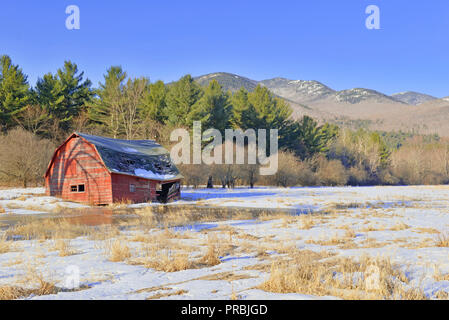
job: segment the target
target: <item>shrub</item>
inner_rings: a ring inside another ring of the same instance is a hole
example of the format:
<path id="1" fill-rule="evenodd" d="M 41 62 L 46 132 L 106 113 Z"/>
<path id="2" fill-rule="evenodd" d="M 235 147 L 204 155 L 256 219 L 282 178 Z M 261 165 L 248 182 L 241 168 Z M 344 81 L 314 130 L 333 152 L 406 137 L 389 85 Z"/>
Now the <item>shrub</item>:
<path id="1" fill-rule="evenodd" d="M 285 187 L 296 186 L 299 182 L 299 175 L 301 168 L 300 162 L 297 157 L 296 158 L 292 152 L 279 152 L 278 157 L 278 170 L 270 179 L 275 185 Z"/>
<path id="2" fill-rule="evenodd" d="M 345 185 L 348 181 L 348 175 L 345 168 L 342 163 L 338 160 L 329 160 L 322 158 L 319 162 L 318 166 L 317 175 L 319 180 L 321 184 L 331 186 L 341 185 Z"/>
<path id="3" fill-rule="evenodd" d="M 183 180 L 186 185 L 192 186 L 195 188 L 202 184 L 206 184 L 209 174 L 210 169 L 209 166 L 203 164 L 197 165 L 199 164 L 188 164 L 190 165 L 183 164 L 177 165 L 177 166 L 184 178 Z"/>

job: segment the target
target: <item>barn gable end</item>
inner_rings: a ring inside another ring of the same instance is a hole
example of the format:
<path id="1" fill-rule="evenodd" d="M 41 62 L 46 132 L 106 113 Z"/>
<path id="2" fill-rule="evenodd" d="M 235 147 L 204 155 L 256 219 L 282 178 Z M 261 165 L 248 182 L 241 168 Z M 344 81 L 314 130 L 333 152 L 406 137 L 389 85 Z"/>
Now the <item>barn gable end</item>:
<path id="1" fill-rule="evenodd" d="M 85 203 L 96 204 L 108 204 L 113 202 L 111 183 L 111 176 L 94 146 L 75 134 L 73 134 L 57 149 L 50 163 L 45 176 L 47 194 L 51 196 L 58 196 L 68 200 Z"/>

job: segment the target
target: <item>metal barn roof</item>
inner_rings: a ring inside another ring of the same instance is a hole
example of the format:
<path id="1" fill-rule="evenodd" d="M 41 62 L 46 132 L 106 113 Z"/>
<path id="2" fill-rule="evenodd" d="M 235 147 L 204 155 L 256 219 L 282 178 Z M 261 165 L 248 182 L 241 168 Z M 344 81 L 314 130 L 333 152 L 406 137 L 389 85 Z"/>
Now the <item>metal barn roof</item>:
<path id="1" fill-rule="evenodd" d="M 159 144 L 152 140 L 124 140 L 108 138 L 81 133 L 75 133 L 94 145 L 98 151 L 106 167 L 112 172 L 126 174 L 140 177 L 148 179 L 164 181 L 178 179 L 182 178 L 178 170 L 171 160 L 169 152 Z"/>

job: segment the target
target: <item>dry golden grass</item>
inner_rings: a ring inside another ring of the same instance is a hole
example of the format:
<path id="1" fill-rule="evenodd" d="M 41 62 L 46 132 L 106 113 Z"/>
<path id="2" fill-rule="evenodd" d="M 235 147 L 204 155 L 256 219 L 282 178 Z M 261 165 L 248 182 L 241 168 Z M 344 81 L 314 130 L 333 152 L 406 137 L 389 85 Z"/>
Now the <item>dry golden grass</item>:
<path id="1" fill-rule="evenodd" d="M 374 238 L 367 238 L 365 239 L 359 243 L 359 248 L 379 248 L 387 246 L 390 243 L 384 242 L 379 242 Z"/>
<path id="2" fill-rule="evenodd" d="M 406 289 L 405 285 L 408 281 L 404 274 L 387 259 L 376 259 L 363 257 L 358 261 L 354 261 L 348 258 L 336 258 L 328 259 L 324 256 L 310 251 L 298 251 L 289 260 L 272 263 L 270 278 L 261 285 L 259 289 L 279 293 L 296 293 L 323 296 L 334 296 L 346 299 L 427 299 L 420 289 Z M 375 285 L 371 285 L 372 270 L 376 270 Z"/>
<path id="3" fill-rule="evenodd" d="M 171 241 L 171 237 L 175 235 L 174 233 L 169 233 L 161 232 L 154 235 L 138 239 L 143 241 L 142 249 L 139 251 L 141 255 L 130 260 L 128 263 L 140 265 L 160 271 L 169 272 L 175 272 L 183 270 L 200 268 L 214 266 L 220 263 L 219 254 L 220 250 L 223 250 L 223 246 L 218 246 L 219 242 L 218 237 L 208 237 L 206 252 L 199 257 L 195 258 L 190 255 L 196 248 L 192 246 L 188 246 L 184 245 L 178 241 Z"/>
<path id="4" fill-rule="evenodd" d="M 326 246 L 346 246 L 346 248 L 351 247 L 356 247 L 355 242 L 354 244 L 354 239 L 356 236 L 355 232 L 351 229 L 347 229 L 344 235 L 343 236 L 338 234 L 339 233 L 334 233 L 331 237 L 324 239 L 317 239 L 319 240 L 312 239 L 304 241 L 308 244 L 312 244 Z"/>
<path id="5" fill-rule="evenodd" d="M 315 226 L 315 222 L 312 214 L 306 214 L 304 215 L 300 215 L 299 221 L 300 223 L 300 229 L 308 230 Z"/>
<path id="6" fill-rule="evenodd" d="M 123 261 L 131 257 L 131 254 L 130 249 L 127 244 L 124 241 L 117 239 L 107 243 L 106 249 L 109 256 L 109 260 L 113 262 L 118 262 Z"/>
<path id="7" fill-rule="evenodd" d="M 212 274 L 200 277 L 195 280 L 219 281 L 234 281 L 246 279 L 255 278 L 254 277 L 248 274 L 243 274 L 231 272 L 222 272 L 220 273 Z"/>
<path id="8" fill-rule="evenodd" d="M 214 246 L 217 253 L 217 255 L 221 256 L 230 255 L 235 253 L 236 249 L 238 249 L 237 242 L 234 243 L 231 233 L 227 232 L 209 232 L 208 230 L 206 240 L 203 241 L 203 244 L 208 247 L 212 245 Z M 249 240 L 248 243 L 250 245 Z"/>
<path id="9" fill-rule="evenodd" d="M 58 251 L 59 256 L 61 257 L 70 256 L 78 253 L 71 245 L 70 240 L 56 239 L 52 248 L 53 250 Z"/>
<path id="10" fill-rule="evenodd" d="M 46 295 L 55 294 L 61 291 L 62 289 L 57 287 L 53 281 L 45 280 L 42 273 L 38 272 L 33 266 L 29 266 L 26 275 L 19 282 L 26 284 L 26 287 L 21 287 L 16 285 L 12 286 L 13 285 L 0 286 L 0 300 L 11 300 L 23 298 L 31 295 L 35 295 L 39 296 Z"/>
<path id="11" fill-rule="evenodd" d="M 58 239 L 56 238 L 71 239 L 88 235 L 92 230 L 87 226 L 71 223 L 69 219 L 41 219 L 25 223 L 19 224 L 5 231 L 7 236 L 21 236 L 24 240 L 39 239 Z"/>
<path id="12" fill-rule="evenodd" d="M 260 239 L 260 237 L 256 236 L 243 232 L 239 233 L 238 232 L 237 238 L 239 239 L 252 241 L 256 241 Z"/>
<path id="13" fill-rule="evenodd" d="M 192 247 L 179 240 L 186 239 L 192 239 L 193 237 L 190 232 L 185 232 L 181 233 L 177 232 L 173 232 L 172 230 L 166 229 L 163 231 L 159 231 L 153 232 L 149 234 L 145 233 L 138 233 L 134 234 L 134 236 L 130 238 L 130 241 L 139 242 L 146 246 L 145 250 L 156 251 L 165 249 L 191 251 Z"/>
<path id="14" fill-rule="evenodd" d="M 435 246 L 440 247 L 449 247 L 449 235 L 446 231 L 446 233 L 442 233 L 440 232 L 437 236 L 435 242 Z"/>
<path id="15" fill-rule="evenodd" d="M 393 227 L 388 230 L 393 231 L 398 231 L 405 230 L 410 228 L 411 227 L 406 224 L 402 222 L 397 222 Z"/>
<path id="16" fill-rule="evenodd" d="M 439 291 L 435 294 L 436 299 L 441 300 L 449 300 L 449 293 L 445 291 L 441 290 Z"/>
<path id="17" fill-rule="evenodd" d="M 12 210 L 14 209 L 18 209 L 22 208 L 21 206 L 15 203 L 8 203 L 6 206 L 7 208 Z"/>
<path id="18" fill-rule="evenodd" d="M 167 227 L 189 225 L 198 222 L 212 222 L 228 220 L 246 220 L 253 219 L 268 220 L 279 219 L 290 216 L 292 215 L 288 212 L 277 212 L 270 210 L 252 208 L 235 210 L 235 208 L 217 207 L 203 207 L 198 204 L 194 206 L 158 206 L 141 208 L 136 210 L 135 213 L 140 216 L 139 221 L 140 225 L 145 225 L 149 227 Z"/>
<path id="19" fill-rule="evenodd" d="M 437 234 L 441 233 L 436 229 L 432 228 L 417 228 L 412 231 L 414 231 L 418 233 L 426 233 L 433 234 Z"/>
<path id="20" fill-rule="evenodd" d="M 269 263 L 257 263 L 259 264 L 250 265 L 243 268 L 243 270 L 252 270 L 265 272 L 269 272 L 271 269 L 271 264 Z"/>
<path id="21" fill-rule="evenodd" d="M 0 286 L 0 300 L 13 300 L 18 299 L 25 298 L 32 295 L 35 296 L 42 296 L 54 294 L 65 291 L 77 291 L 84 290 L 90 288 L 87 286 L 81 286 L 76 289 L 64 289 L 57 286 L 55 282 L 51 279 L 45 279 L 42 273 L 37 270 L 36 267 L 28 265 L 26 268 L 26 272 L 24 276 L 20 278 L 16 285 L 8 285 Z"/>
<path id="22" fill-rule="evenodd" d="M 434 247 L 435 245 L 435 239 L 427 238 L 422 240 L 418 242 L 410 242 L 410 239 L 407 239 L 407 242 L 404 242 L 404 244 L 400 246 L 409 249 L 416 249 L 423 248 Z"/>
<path id="23" fill-rule="evenodd" d="M 436 281 L 449 281 L 449 273 L 443 274 L 441 272 L 438 266 L 435 265 L 434 269 L 434 273 L 433 277 L 435 280 Z"/>
<path id="24" fill-rule="evenodd" d="M 0 286 L 0 300 L 14 300 L 31 295 L 32 294 L 33 294 L 32 290 L 26 289 L 20 287 L 14 286 Z"/>
<path id="25" fill-rule="evenodd" d="M 346 228 L 345 236 L 346 238 L 351 239 L 355 238 L 356 237 L 356 233 L 355 232 L 352 228 L 348 228 L 347 230 Z"/>
<path id="26" fill-rule="evenodd" d="M 154 269 L 158 271 L 171 272 L 175 272 L 189 269 L 193 269 L 197 267 L 197 266 L 190 258 L 188 253 L 181 252 L 177 252 L 173 253 L 167 250 L 162 251 L 164 252 L 158 252 L 155 257 L 149 260 L 144 261 L 144 267 Z"/>
<path id="27" fill-rule="evenodd" d="M 379 231 L 383 231 L 386 229 L 383 227 L 376 227 L 371 224 L 367 221 L 366 221 L 368 225 L 368 226 L 365 227 L 360 229 L 361 232 L 368 232 Z"/>
<path id="28" fill-rule="evenodd" d="M 340 210 L 355 209 L 362 208 L 366 207 L 367 204 L 363 203 L 359 203 L 354 202 L 350 203 L 330 203 L 327 207 L 331 210 Z"/>
<path id="29" fill-rule="evenodd" d="M 216 248 L 215 244 L 211 243 L 212 244 L 209 244 L 207 251 L 204 256 L 200 259 L 200 263 L 205 265 L 206 266 L 213 266 L 217 265 L 221 263 L 220 259 L 218 255 L 218 251 Z"/>
<path id="30" fill-rule="evenodd" d="M 286 212 L 266 212 L 258 216 L 258 220 L 262 221 L 266 221 L 282 219 L 286 217 L 286 216 L 290 216 L 292 215 Z"/>
<path id="31" fill-rule="evenodd" d="M 10 260 L 5 263 L 3 263 L 3 266 L 9 267 L 14 266 L 20 265 L 24 263 L 24 260 L 22 258 L 18 257 L 14 259 L 12 259 Z"/>
<path id="32" fill-rule="evenodd" d="M 159 293 L 155 295 L 148 297 L 147 300 L 159 299 L 172 296 L 177 296 L 182 295 L 188 293 L 188 291 L 186 290 L 181 289 L 174 292 L 163 293 Z"/>
<path id="33" fill-rule="evenodd" d="M 118 227 L 115 225 L 99 225 L 101 226 L 91 227 L 91 228 L 87 230 L 88 234 L 88 238 L 91 240 L 105 240 L 118 237 L 120 235 L 120 231 Z"/>
<path id="34" fill-rule="evenodd" d="M 1 237 L 0 238 L 0 254 L 6 253 L 12 251 L 13 249 L 13 242 L 8 240 L 7 239 L 5 235 Z"/>
<path id="35" fill-rule="evenodd" d="M 120 201 L 115 202 L 112 204 L 110 204 L 106 207 L 109 209 L 120 209 L 127 208 L 133 202 L 129 199 L 123 199 Z"/>

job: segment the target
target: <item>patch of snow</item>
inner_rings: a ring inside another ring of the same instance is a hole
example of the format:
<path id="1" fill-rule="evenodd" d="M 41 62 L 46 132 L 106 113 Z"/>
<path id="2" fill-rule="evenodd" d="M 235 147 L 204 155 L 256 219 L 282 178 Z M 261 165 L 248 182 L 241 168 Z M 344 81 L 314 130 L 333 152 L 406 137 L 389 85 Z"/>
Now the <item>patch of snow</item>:
<path id="1" fill-rule="evenodd" d="M 135 175 L 141 177 L 148 179 L 157 180 L 166 180 L 173 179 L 177 176 L 168 174 L 158 174 L 151 171 L 146 171 L 148 170 L 138 168 L 134 170 Z"/>
<path id="2" fill-rule="evenodd" d="M 139 151 L 133 148 L 127 147 L 123 148 L 124 151 L 128 153 L 139 153 Z"/>

